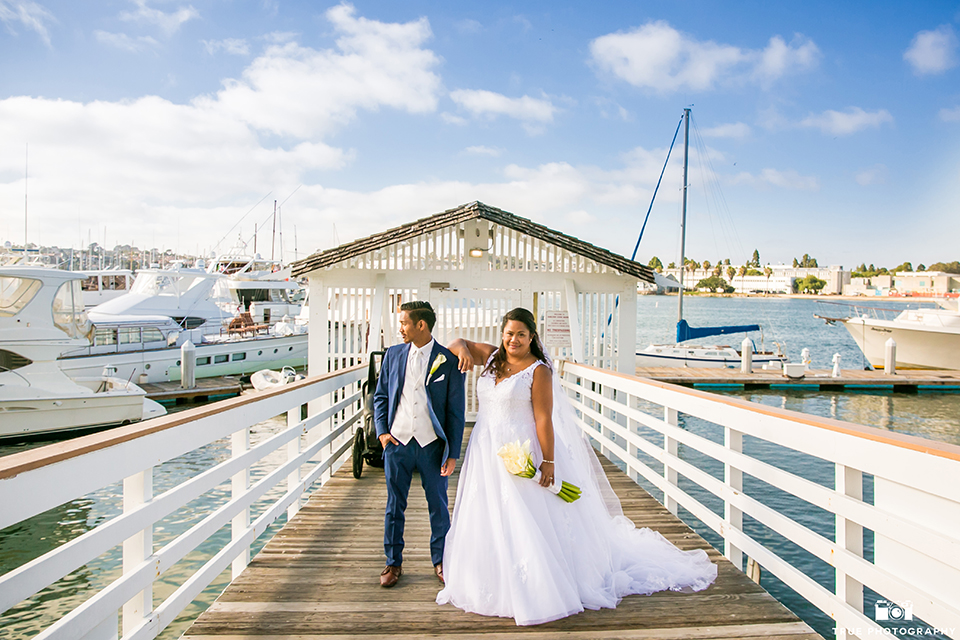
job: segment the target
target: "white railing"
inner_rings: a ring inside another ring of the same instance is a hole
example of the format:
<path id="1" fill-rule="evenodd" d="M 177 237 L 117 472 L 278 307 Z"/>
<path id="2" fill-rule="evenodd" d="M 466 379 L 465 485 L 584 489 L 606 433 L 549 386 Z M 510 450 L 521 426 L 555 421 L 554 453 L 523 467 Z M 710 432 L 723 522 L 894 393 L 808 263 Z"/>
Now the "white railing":
<path id="1" fill-rule="evenodd" d="M 206 406 L 0 458 L 0 530 L 119 481 L 123 483 L 123 513 L 0 577 L 0 612 L 4 612 L 117 546 L 122 544 L 122 575 L 36 636 L 41 639 L 116 639 L 122 617 L 122 639 L 153 639 L 230 565 L 234 579 L 248 563 L 251 545 L 284 511 L 291 518 L 298 510 L 304 493 L 315 484 L 327 480 L 351 446 L 353 428 L 362 416 L 360 381 L 365 377 L 366 365 L 358 366 L 301 381 L 268 392 L 221 401 Z M 155 466 L 230 436 L 232 456 L 158 495 L 153 495 L 153 471 Z M 159 549 L 153 546 L 154 525 L 196 499 L 210 494 L 229 481 L 232 495 L 225 504 L 211 507 L 205 517 Z M 154 581 L 226 525 L 231 524 L 231 538 L 163 601 L 154 608 Z M 250 427 L 286 413 L 286 428 L 250 448 Z M 275 486 L 284 492 L 251 521 L 250 508 Z M 262 460 L 285 446 L 286 458 L 264 470 Z M 263 476 L 251 485 L 249 472 L 254 465 Z M 304 404 L 309 405 L 309 417 L 301 419 Z"/>
<path id="2" fill-rule="evenodd" d="M 641 477 L 662 492 L 665 506 L 676 515 L 679 505 L 723 538 L 725 556 L 741 569 L 746 554 L 835 621 L 838 635 L 878 637 L 884 634 L 873 609 L 864 614 L 864 587 L 874 590 L 889 602 L 906 607 L 905 612 L 950 636 L 960 632 L 960 457 L 960 447 L 840 421 L 821 418 L 568 362 L 561 362 L 561 381 L 582 420 L 581 426 L 608 458 L 622 463 L 633 478 Z M 777 510 L 744 492 L 744 478 L 749 475 L 834 515 L 834 539 L 816 532 L 782 510 Z M 835 588 L 828 589 L 743 530 L 745 514 L 835 568 Z M 813 456 L 835 467 L 833 489 L 744 453 L 745 436 L 784 447 L 783 458 Z M 714 427 L 714 440 L 681 427 L 680 415 L 701 419 Z M 723 502 L 722 514 L 708 508 L 702 499 L 681 488 L 692 482 Z M 722 464 L 723 476 L 718 478 L 687 460 L 702 454 Z M 875 551 L 873 562 L 863 557 L 864 532 L 874 535 Z M 864 476 L 873 476 L 874 502 L 863 501 Z M 641 457 L 655 461 L 650 467 Z"/>

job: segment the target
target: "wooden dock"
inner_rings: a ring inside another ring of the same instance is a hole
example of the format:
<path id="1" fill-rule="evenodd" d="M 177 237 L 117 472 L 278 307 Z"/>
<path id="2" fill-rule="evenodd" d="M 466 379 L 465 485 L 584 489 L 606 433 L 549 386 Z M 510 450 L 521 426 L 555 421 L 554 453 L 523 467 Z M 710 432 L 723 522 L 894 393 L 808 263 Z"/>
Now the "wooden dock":
<path id="1" fill-rule="evenodd" d="M 539 626 L 517 627 L 512 619 L 484 617 L 434 603 L 439 588 L 429 557 L 429 526 L 426 504 L 418 482 L 413 482 L 407 513 L 404 573 L 398 586 L 390 590 L 379 587 L 379 574 L 384 564 L 382 541 L 386 488 L 382 470 L 365 467 L 361 479 L 355 480 L 347 463 L 264 548 L 206 612 L 201 615 L 182 638 L 186 640 L 237 640 L 248 638 L 279 640 L 343 640 L 354 637 L 469 638 L 566 638 L 584 640 L 607 638 L 707 639 L 712 638 L 819 639 L 819 635 L 740 571 L 612 464 L 601 457 L 606 473 L 622 502 L 624 513 L 638 525 L 654 528 L 682 549 L 703 548 L 720 567 L 716 584 L 693 595 L 670 592 L 626 597 L 615 610 L 590 611 Z M 460 469 L 451 481 L 451 503 Z"/>
<path id="2" fill-rule="evenodd" d="M 751 373 L 741 373 L 739 369 L 719 368 L 681 368 L 683 367 L 636 368 L 636 376 L 673 384 L 701 387 L 720 386 L 738 386 L 748 389 L 778 388 L 782 387 L 811 390 L 882 389 L 904 392 L 916 392 L 921 389 L 960 390 L 960 370 L 898 370 L 895 375 L 885 375 L 882 370 L 869 371 L 856 369 L 842 369 L 838 378 L 831 377 L 831 370 L 810 370 L 801 378 L 788 378 L 779 370 L 756 370 Z"/>
<path id="3" fill-rule="evenodd" d="M 179 381 L 156 383 L 146 383 L 138 385 L 146 392 L 148 398 L 159 402 L 180 401 L 203 401 L 213 396 L 235 396 L 241 394 L 243 387 L 239 377 L 229 376 L 198 378 L 194 387 L 189 389 L 181 389 Z"/>

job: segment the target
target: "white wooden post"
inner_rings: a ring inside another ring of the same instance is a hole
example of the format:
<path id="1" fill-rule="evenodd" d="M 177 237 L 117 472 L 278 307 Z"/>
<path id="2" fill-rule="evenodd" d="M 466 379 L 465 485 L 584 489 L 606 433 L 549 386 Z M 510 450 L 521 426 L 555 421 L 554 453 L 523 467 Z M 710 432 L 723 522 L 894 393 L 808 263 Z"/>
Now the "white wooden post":
<path id="1" fill-rule="evenodd" d="M 249 489 L 249 468 L 245 468 L 231 477 L 231 491 L 233 501 L 239 499 Z M 231 435 L 231 449 L 232 457 L 238 457 L 248 450 L 250 445 L 249 434 L 249 428 L 243 428 Z M 249 525 L 250 519 L 249 506 L 235 516 L 231 521 L 232 540 L 238 539 Z M 250 557 L 250 547 L 246 546 L 232 562 L 232 579 L 236 580 L 249 563 Z"/>
<path id="2" fill-rule="evenodd" d="M 327 288 L 323 279 L 317 275 L 310 274 L 309 279 L 310 303 L 309 372 L 311 376 L 323 375 L 330 371 L 329 360 L 329 342 L 332 335 L 329 321 L 329 304 Z M 324 394 L 308 403 L 309 415 L 316 415 L 330 406 L 330 394 Z M 329 419 L 310 430 L 307 435 L 308 446 L 325 436 L 329 431 Z M 331 448 L 325 447 L 312 458 L 313 463 L 324 460 L 324 454 Z M 328 471 L 325 478 L 330 476 Z"/>
<path id="3" fill-rule="evenodd" d="M 385 304 L 387 298 L 386 291 L 386 273 L 378 273 L 375 278 L 374 291 L 372 306 L 370 310 L 370 327 L 367 350 L 367 353 L 380 350 L 382 344 L 381 339 L 381 332 L 385 325 Z"/>
<path id="4" fill-rule="evenodd" d="M 287 457 L 288 461 L 297 457 L 301 451 L 301 436 L 299 435 L 287 444 Z M 301 421 L 301 415 L 302 409 L 300 404 L 292 409 L 288 410 L 286 420 L 288 428 L 292 427 Z M 299 467 L 290 472 L 287 478 L 287 488 L 288 492 L 293 490 L 299 485 L 301 478 Z M 300 499 L 296 499 L 287 509 L 287 521 L 289 522 L 299 511 L 301 504 Z"/>
<path id="5" fill-rule="evenodd" d="M 839 515 L 835 515 L 836 527 L 835 539 L 838 546 L 858 556 L 863 556 L 863 527 Z M 859 500 L 863 500 L 863 475 L 861 471 L 841 464 L 835 464 L 835 485 L 837 493 Z M 863 585 L 856 580 L 837 569 L 836 574 L 836 593 L 838 598 L 858 611 L 863 612 Z"/>
<path id="6" fill-rule="evenodd" d="M 581 363 L 584 361 L 583 347 L 583 337 L 579 315 L 578 306 L 578 297 L 575 282 L 571 279 L 565 279 L 565 304 L 568 315 L 571 336 L 573 356 L 573 361 Z"/>
<path id="7" fill-rule="evenodd" d="M 630 278 L 620 295 L 619 309 L 617 309 L 619 320 L 617 341 L 618 353 L 617 367 L 619 372 L 629 375 L 636 375 L 636 360 L 637 308 L 637 281 Z"/>
<path id="8" fill-rule="evenodd" d="M 136 509 L 151 500 L 153 496 L 153 467 L 150 467 L 123 480 L 123 512 L 127 513 Z M 153 527 L 152 523 L 123 542 L 122 563 L 123 572 L 128 573 L 134 570 L 153 553 Z M 124 636 L 139 625 L 152 610 L 153 596 L 152 586 L 143 590 L 124 604 L 122 622 Z M 116 633 L 116 621 L 114 620 L 114 633 Z M 109 623 L 105 621 L 105 628 L 109 628 Z"/>
<path id="9" fill-rule="evenodd" d="M 669 485 L 674 486 L 678 485 L 678 476 L 677 471 L 667 463 L 664 466 L 664 478 Z M 664 406 L 664 421 L 667 425 L 678 426 L 678 414 L 677 410 L 670 407 Z M 678 444 L 677 440 L 664 434 L 664 449 L 666 453 L 674 456 L 678 456 Z M 664 493 L 664 505 L 673 515 L 678 515 L 678 502 L 673 498 Z"/>
<path id="10" fill-rule="evenodd" d="M 742 511 L 724 499 L 724 518 L 725 524 L 734 530 L 742 531 L 743 524 L 742 519 Z M 728 463 L 724 463 L 724 480 L 726 485 L 735 492 L 742 493 L 742 471 Z M 742 453 L 743 443 L 743 433 L 728 427 L 724 427 L 724 442 L 727 449 L 737 453 Z M 739 569 L 743 569 L 742 558 L 742 551 L 731 542 L 725 534 L 724 539 L 724 556 Z"/>

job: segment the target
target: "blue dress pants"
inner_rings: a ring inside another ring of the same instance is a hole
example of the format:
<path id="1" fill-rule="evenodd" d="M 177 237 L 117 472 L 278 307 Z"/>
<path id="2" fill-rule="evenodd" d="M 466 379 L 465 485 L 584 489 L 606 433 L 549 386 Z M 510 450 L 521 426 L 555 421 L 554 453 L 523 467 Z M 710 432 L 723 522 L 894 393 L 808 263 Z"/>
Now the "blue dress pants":
<path id="1" fill-rule="evenodd" d="M 438 438 L 422 448 L 414 438 L 405 445 L 387 444 L 384 453 L 384 468 L 388 493 L 385 515 L 384 544 L 387 565 L 400 566 L 402 562 L 403 538 L 405 519 L 404 513 L 414 470 L 419 471 L 428 506 L 431 528 L 430 550 L 433 564 L 439 564 L 443 558 L 445 537 L 450 527 L 450 516 L 448 506 L 448 478 L 440 475 L 444 442 Z"/>

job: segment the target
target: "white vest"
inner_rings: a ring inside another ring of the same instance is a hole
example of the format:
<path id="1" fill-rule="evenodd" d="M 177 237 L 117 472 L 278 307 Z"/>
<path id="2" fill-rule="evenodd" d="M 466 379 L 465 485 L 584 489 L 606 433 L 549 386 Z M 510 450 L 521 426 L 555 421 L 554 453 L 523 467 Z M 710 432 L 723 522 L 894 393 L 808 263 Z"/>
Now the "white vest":
<path id="1" fill-rule="evenodd" d="M 429 401 L 425 384 L 429 368 L 431 364 L 429 360 L 435 340 L 431 341 L 419 350 L 412 342 L 409 349 L 404 384 L 395 419 L 390 431 L 392 436 L 405 445 L 414 438 L 422 448 L 438 438 L 432 423 L 428 405 Z M 419 364 L 413 360 L 420 358 Z"/>

